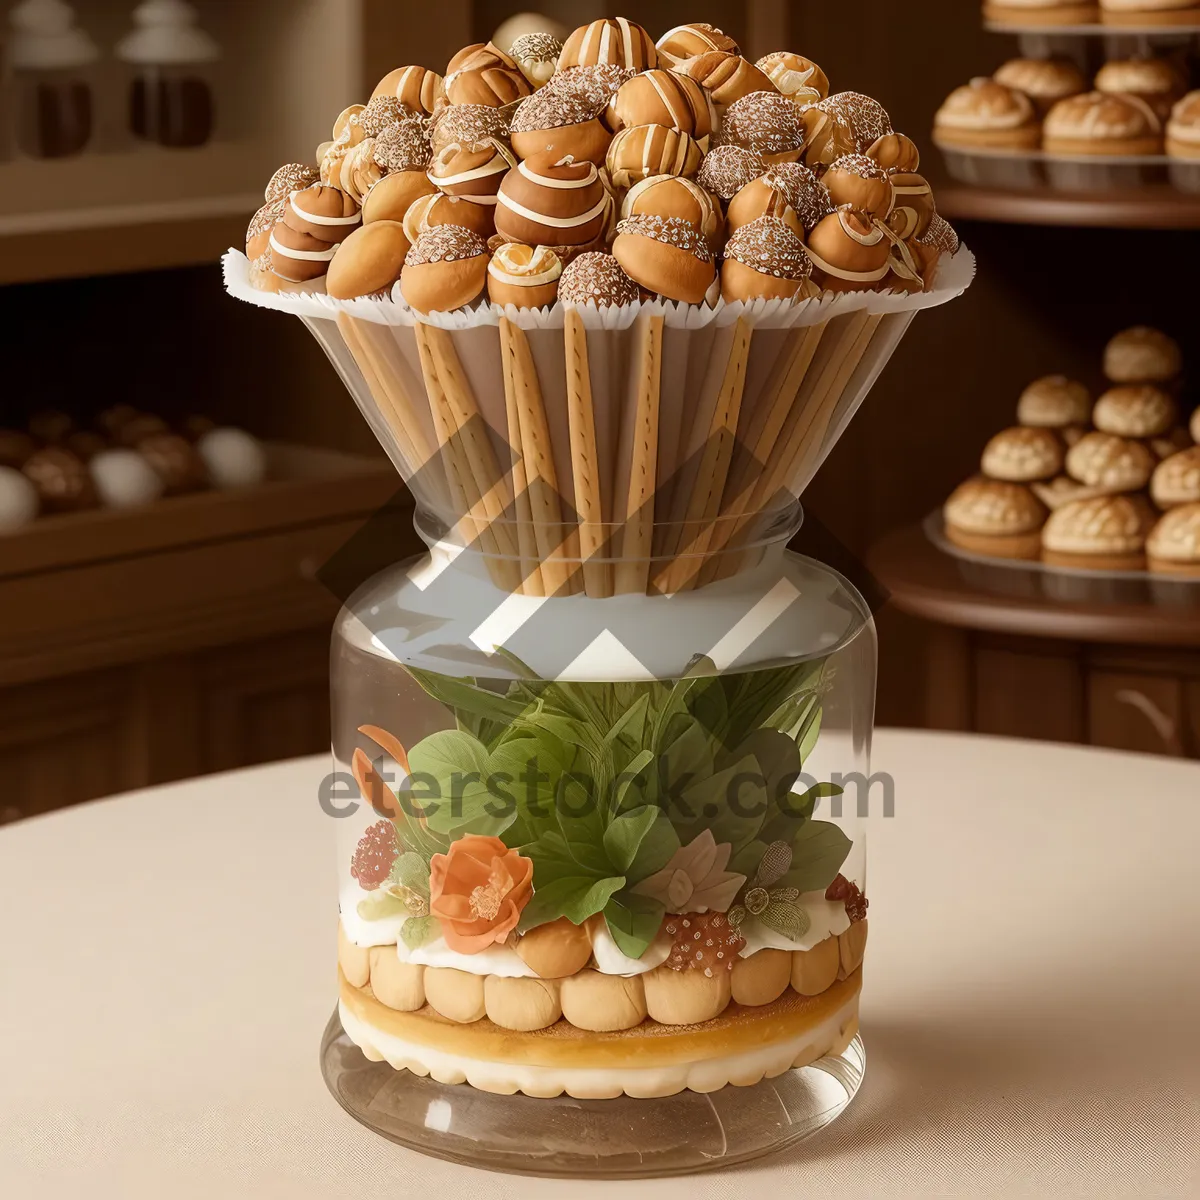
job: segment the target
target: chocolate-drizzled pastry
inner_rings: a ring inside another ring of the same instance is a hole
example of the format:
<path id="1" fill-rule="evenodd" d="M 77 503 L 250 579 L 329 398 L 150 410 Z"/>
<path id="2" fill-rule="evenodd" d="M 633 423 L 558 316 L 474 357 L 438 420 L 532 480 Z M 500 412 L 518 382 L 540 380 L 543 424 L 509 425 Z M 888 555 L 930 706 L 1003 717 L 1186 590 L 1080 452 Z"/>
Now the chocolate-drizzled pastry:
<path id="1" fill-rule="evenodd" d="M 729 106 L 724 115 L 721 131 L 722 140 L 756 151 L 769 163 L 796 161 L 802 153 L 805 137 L 805 128 L 796 105 L 788 98 L 778 93 L 758 91 L 742 97 Z"/>
<path id="2" fill-rule="evenodd" d="M 641 295 L 639 287 L 626 273 L 613 255 L 600 252 L 586 252 L 576 257 L 564 268 L 559 282 L 558 297 L 561 303 L 570 307 L 578 307 L 591 303 L 599 307 L 624 306 L 637 302 Z"/>
<path id="3" fill-rule="evenodd" d="M 562 41 L 550 34 L 543 32 L 531 32 L 515 39 L 510 49 L 510 56 L 524 76 L 535 89 L 546 85 L 554 75 L 563 47 Z"/>
<path id="4" fill-rule="evenodd" d="M 742 226 L 732 233 L 725 247 L 725 258 L 721 274 L 721 296 L 729 303 L 759 299 L 803 299 L 818 293 L 811 281 L 812 264 L 806 253 L 801 239 L 790 225 L 776 216 L 763 216 Z"/>
<path id="5" fill-rule="evenodd" d="M 672 300 L 692 304 L 702 303 L 715 277 L 715 266 L 708 240 L 693 224 L 680 218 L 649 215 L 635 215 L 622 220 L 618 225 L 612 253 L 628 276 L 646 290 Z"/>
<path id="6" fill-rule="evenodd" d="M 593 243 L 605 230 L 613 202 L 601 181 L 597 167 L 589 161 L 556 160 L 552 154 L 541 154 L 522 162 L 505 176 L 498 193 L 495 217 L 497 231 L 511 241 L 532 245 L 581 246 Z"/>
<path id="7" fill-rule="evenodd" d="M 726 201 L 730 200 L 747 184 L 763 175 L 768 168 L 760 153 L 737 145 L 727 144 L 713 147 L 705 156 L 697 176 L 697 181 L 709 191 Z"/>
<path id="8" fill-rule="evenodd" d="M 560 71 L 576 66 L 613 65 L 638 72 L 653 68 L 657 65 L 657 51 L 653 40 L 644 28 L 624 18 L 594 21 L 575 30 L 566 40 L 558 64 Z"/>
<path id="9" fill-rule="evenodd" d="M 407 254 L 400 282 L 401 291 L 406 302 L 418 312 L 452 311 L 473 302 L 484 291 L 487 280 L 488 253 L 484 240 L 468 229 L 456 226 L 439 226 L 422 232 Z"/>

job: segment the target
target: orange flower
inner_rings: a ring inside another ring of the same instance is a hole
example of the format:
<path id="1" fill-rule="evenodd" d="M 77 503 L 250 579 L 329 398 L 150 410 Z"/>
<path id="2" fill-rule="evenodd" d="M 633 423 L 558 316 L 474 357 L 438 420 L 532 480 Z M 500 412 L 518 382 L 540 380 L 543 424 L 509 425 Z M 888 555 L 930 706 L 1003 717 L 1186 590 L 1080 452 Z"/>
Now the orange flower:
<path id="1" fill-rule="evenodd" d="M 430 913 L 441 921 L 443 938 L 451 949 L 464 954 L 477 953 L 503 940 L 517 925 L 521 912 L 532 895 L 532 862 L 506 846 L 499 838 L 476 835 L 467 835 L 451 843 L 447 854 L 436 854 L 431 858 Z"/>

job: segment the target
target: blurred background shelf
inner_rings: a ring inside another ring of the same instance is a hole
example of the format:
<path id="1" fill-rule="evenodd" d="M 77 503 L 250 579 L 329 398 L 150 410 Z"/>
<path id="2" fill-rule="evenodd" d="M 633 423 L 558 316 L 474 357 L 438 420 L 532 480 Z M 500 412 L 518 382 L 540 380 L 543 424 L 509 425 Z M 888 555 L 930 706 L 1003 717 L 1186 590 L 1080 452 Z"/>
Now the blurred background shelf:
<path id="1" fill-rule="evenodd" d="M 1034 23 L 1013 23 L 985 19 L 983 28 L 992 33 L 1022 35 L 1037 37 L 1142 37 L 1155 40 L 1188 38 L 1200 35 L 1200 24 L 1177 25 L 1129 23 L 1131 24 L 1042 25 Z"/>
<path id="2" fill-rule="evenodd" d="M 1200 230 L 1200 194 L 1183 193 L 1167 184 L 1156 184 L 1123 191 L 1065 193 L 1048 187 L 1035 190 L 1000 189 L 973 186 L 952 182 L 939 182 L 936 187 L 937 209 L 951 221 L 960 220 L 1048 226 L 1080 226 L 1111 229 Z"/>

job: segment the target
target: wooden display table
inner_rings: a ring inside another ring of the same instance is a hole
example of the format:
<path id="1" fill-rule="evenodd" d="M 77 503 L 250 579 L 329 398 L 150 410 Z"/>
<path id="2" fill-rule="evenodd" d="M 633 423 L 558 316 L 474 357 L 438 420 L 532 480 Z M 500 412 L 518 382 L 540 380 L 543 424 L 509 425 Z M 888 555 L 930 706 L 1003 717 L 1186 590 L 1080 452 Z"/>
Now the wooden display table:
<path id="1" fill-rule="evenodd" d="M 932 544 L 922 526 L 911 526 L 886 537 L 871 550 L 867 562 L 896 609 L 925 623 L 930 643 L 920 711 L 931 727 L 1076 742 L 1114 748 L 1200 758 L 1200 582 L 1152 581 L 1140 577 L 1114 583 L 1080 574 L 1065 575 L 1027 567 L 971 561 L 947 554 Z"/>

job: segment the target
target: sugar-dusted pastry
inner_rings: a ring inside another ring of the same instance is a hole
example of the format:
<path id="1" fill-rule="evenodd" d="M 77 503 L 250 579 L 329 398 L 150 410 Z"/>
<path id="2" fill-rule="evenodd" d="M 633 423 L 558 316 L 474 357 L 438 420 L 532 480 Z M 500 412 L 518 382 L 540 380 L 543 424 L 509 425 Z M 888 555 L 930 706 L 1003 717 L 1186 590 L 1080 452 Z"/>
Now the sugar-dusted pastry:
<path id="1" fill-rule="evenodd" d="M 1057 429 L 1075 425 L 1085 425 L 1090 422 L 1092 406 L 1091 395 L 1086 385 L 1062 375 L 1050 375 L 1034 381 L 1025 388 L 1018 401 L 1017 420 L 1021 425 Z"/>
<path id="2" fill-rule="evenodd" d="M 623 83 L 608 105 L 605 116 L 608 127 L 615 132 L 627 127 L 643 125 L 662 125 L 701 139 L 712 133 L 716 123 L 716 113 L 708 91 L 687 75 L 664 69 L 653 69 L 633 76 Z"/>
<path id="3" fill-rule="evenodd" d="M 624 306 L 637 302 L 641 295 L 639 287 L 626 273 L 613 255 L 600 252 L 586 252 L 574 258 L 564 269 L 559 281 L 558 297 L 560 302 L 569 307 L 577 307 L 592 303 L 599 307 Z"/>
<path id="4" fill-rule="evenodd" d="M 804 164 L 786 163 L 773 166 L 762 176 L 748 183 L 728 202 L 727 223 L 730 232 L 763 216 L 781 218 L 802 236 L 834 210 L 829 194 L 823 183 Z"/>
<path id="5" fill-rule="evenodd" d="M 849 206 L 881 219 L 887 219 L 894 205 L 895 195 L 891 176 L 868 156 L 857 154 L 837 159 L 827 170 L 821 181 L 828 192 L 833 207 Z"/>
<path id="6" fill-rule="evenodd" d="M 1009 88 L 1024 93 L 1043 115 L 1060 100 L 1086 92 L 1088 88 L 1087 80 L 1077 65 L 1068 58 L 1015 58 L 1005 63 L 993 73 L 992 80 Z"/>
<path id="7" fill-rule="evenodd" d="M 269 240 L 269 248 L 275 273 L 285 280 L 296 283 L 308 282 L 324 276 L 337 251 L 337 245 L 332 242 L 292 228 L 285 221 L 281 221 L 272 228 Z"/>
<path id="8" fill-rule="evenodd" d="M 555 76 L 550 83 L 519 105 L 512 117 L 511 138 L 514 151 L 524 159 L 540 154 L 569 155 L 580 161 L 589 161 L 602 165 L 613 134 L 600 118 L 628 75 L 624 69 L 609 65 L 574 68 Z"/>
<path id="9" fill-rule="evenodd" d="M 338 189 L 317 183 L 301 191 L 293 192 L 288 199 L 283 220 L 291 229 L 326 243 L 333 244 L 343 242 L 362 222 L 361 210 L 353 197 Z"/>
<path id="10" fill-rule="evenodd" d="M 521 35 L 512 44 L 509 55 L 524 76 L 534 89 L 544 86 L 554 76 L 564 44 L 552 34 L 545 32 L 532 32 Z"/>
<path id="11" fill-rule="evenodd" d="M 1200 503 L 1190 503 L 1173 508 L 1158 520 L 1148 536 L 1146 547 L 1151 570 L 1200 578 Z"/>
<path id="12" fill-rule="evenodd" d="M 1200 159 L 1200 89 L 1188 93 L 1173 106 L 1166 128 L 1166 151 L 1171 157 L 1186 160 Z"/>
<path id="13" fill-rule="evenodd" d="M 209 484 L 208 474 L 203 461 L 192 444 L 186 438 L 174 433 L 166 432 L 153 434 L 141 439 L 135 448 L 162 479 L 165 495 L 177 495 L 202 489 Z"/>
<path id="14" fill-rule="evenodd" d="M 760 299 L 804 299 L 817 294 L 818 290 L 811 282 L 812 266 L 801 239 L 788 223 L 776 216 L 762 216 L 734 230 L 724 249 L 724 260 L 721 270 L 721 295 L 727 303 Z"/>
<path id="15" fill-rule="evenodd" d="M 843 207 L 823 218 L 809 234 L 807 251 L 816 269 L 814 276 L 823 289 L 832 291 L 869 290 L 881 282 L 890 271 L 891 241 L 867 214 L 848 207 Z"/>
<path id="16" fill-rule="evenodd" d="M 695 181 L 681 176 L 659 175 L 646 178 L 633 185 L 624 196 L 621 209 L 621 217 L 640 215 L 679 218 L 687 221 L 701 231 L 712 247 L 719 242 L 725 225 L 725 220 L 719 200 Z"/>
<path id="17" fill-rule="evenodd" d="M 439 191 L 415 199 L 406 211 L 403 221 L 406 236 L 414 243 L 422 232 L 443 225 L 461 226 L 469 229 L 485 240 L 495 232 L 494 214 L 496 206 L 481 204 L 464 198 L 449 196 Z"/>
<path id="18" fill-rule="evenodd" d="M 690 76 L 709 91 L 718 110 L 722 111 L 744 96 L 757 91 L 777 93 L 777 89 L 763 71 L 737 53 L 721 51 L 710 51 L 677 64 L 676 69 Z"/>
<path id="19" fill-rule="evenodd" d="M 893 207 L 888 219 L 889 227 L 903 239 L 924 239 L 936 216 L 936 209 L 932 188 L 926 179 L 920 174 L 896 171 L 889 176 L 893 195 Z"/>
<path id="20" fill-rule="evenodd" d="M 614 136 L 606 156 L 606 169 L 614 185 L 625 189 L 640 180 L 654 175 L 667 174 L 693 177 L 697 174 L 704 155 L 695 139 L 686 134 L 660 125 L 643 125 L 624 128 Z"/>
<path id="21" fill-rule="evenodd" d="M 1033 101 L 1023 92 L 990 78 L 977 77 L 952 92 L 937 111 L 934 122 L 934 137 L 944 145 L 965 149 L 977 148 L 1015 150 L 1037 148 L 1041 135 L 1041 126 Z"/>
<path id="22" fill-rule="evenodd" d="M 483 105 L 453 105 L 441 108 L 429 122 L 428 133 L 430 152 L 426 159 L 426 165 L 433 154 L 451 144 L 466 146 L 475 146 L 484 144 L 491 139 L 507 140 L 510 134 L 511 114 L 507 111 Z"/>
<path id="23" fill-rule="evenodd" d="M 694 22 L 672 28 L 660 37 L 656 45 L 660 57 L 670 62 L 678 63 L 712 51 L 740 54 L 740 48 L 734 39 L 717 28 L 704 22 Z"/>
<path id="24" fill-rule="evenodd" d="M 378 96 L 371 99 L 355 119 L 365 135 L 364 140 L 377 137 L 392 124 L 403 121 L 415 121 L 420 119 L 411 108 L 395 97 L 387 96 Z"/>
<path id="25" fill-rule="evenodd" d="M 990 439 L 982 453 L 981 468 L 985 476 L 1002 481 L 1026 483 L 1051 479 L 1063 469 L 1065 452 L 1062 440 L 1051 429 L 1023 426 L 1016 426 L 1000 432 Z"/>
<path id="26" fill-rule="evenodd" d="M 489 139 L 485 144 L 466 147 L 454 144 L 445 147 L 435 156 L 428 170 L 428 179 L 447 195 L 463 197 L 482 204 L 493 204 L 501 183 L 508 172 L 517 165 L 517 159 L 509 147 L 497 139 Z"/>
<path id="27" fill-rule="evenodd" d="M 1078 566 L 1113 570 L 1136 569 L 1143 564 L 1146 540 L 1155 519 L 1149 505 L 1140 495 L 1107 495 L 1066 504 L 1051 513 L 1042 531 L 1043 558 L 1053 565 Z"/>
<path id="28" fill-rule="evenodd" d="M 288 195 L 284 194 L 269 201 L 258 210 L 251 219 L 246 233 L 246 257 L 252 261 L 266 252 L 269 247 L 271 233 L 275 226 L 282 220 L 288 205 Z"/>
<path id="29" fill-rule="evenodd" d="M 383 78 L 375 88 L 372 97 L 391 96 L 398 99 L 412 111 L 429 115 L 434 113 L 445 96 L 443 77 L 421 66 L 406 66 L 395 69 Z"/>
<path id="30" fill-rule="evenodd" d="M 620 220 L 612 249 L 613 255 L 629 277 L 646 290 L 672 300 L 692 304 L 702 303 L 715 277 L 716 268 L 708 239 L 691 223 L 680 218 L 649 215 L 636 215 Z"/>
<path id="31" fill-rule="evenodd" d="M 281 198 L 286 198 L 291 192 L 304 189 L 319 181 L 319 169 L 311 165 L 296 163 L 288 163 L 280 167 L 271 177 L 265 189 L 264 198 L 268 204 Z"/>
<path id="32" fill-rule="evenodd" d="M 801 105 L 823 99 L 829 95 L 829 81 L 824 71 L 813 61 L 801 55 L 786 51 L 781 51 L 762 56 L 755 64 L 781 93 Z"/>
<path id="33" fill-rule="evenodd" d="M 563 271 L 563 261 L 552 247 L 541 245 L 535 247 L 519 243 L 505 242 L 491 248 L 487 281 L 488 296 L 492 303 L 500 305 L 513 305 L 519 308 L 539 308 L 552 305 L 557 297 L 559 280 Z"/>
<path id="34" fill-rule="evenodd" d="M 1098 430 L 1126 438 L 1147 439 L 1162 436 L 1175 426 L 1178 419 L 1178 408 L 1172 396 L 1154 384 L 1123 384 L 1114 386 L 1100 396 L 1093 411 L 1092 420 Z"/>
<path id="35" fill-rule="evenodd" d="M 883 136 L 893 131 L 890 115 L 879 101 L 863 93 L 844 91 L 830 95 L 813 106 L 823 113 L 834 116 L 840 123 L 849 128 L 855 142 L 855 149 L 861 153 Z"/>
<path id="36" fill-rule="evenodd" d="M 564 71 L 571 67 L 610 64 L 632 71 L 643 71 L 657 66 L 657 51 L 653 40 L 643 27 L 624 18 L 595 20 L 578 28 L 566 39 L 558 64 L 559 71 Z"/>
<path id="37" fill-rule="evenodd" d="M 1002 557 L 1036 559 L 1041 552 L 1041 531 L 1047 516 L 1047 510 L 1027 485 L 979 478 L 974 478 L 959 486 L 943 506 L 944 529 L 949 540 L 967 550 Z"/>
<path id="38" fill-rule="evenodd" d="M 721 129 L 722 142 L 739 145 L 758 152 L 768 164 L 797 161 L 803 150 L 806 132 L 799 110 L 790 99 L 776 92 L 755 91 L 730 104 L 724 113 Z"/>
<path id="39" fill-rule="evenodd" d="M 920 155 L 918 147 L 910 138 L 903 134 L 893 132 L 882 135 L 862 152 L 889 173 L 912 173 L 917 171 L 920 165 Z"/>
<path id="40" fill-rule="evenodd" d="M 730 200 L 747 184 L 765 173 L 767 166 L 761 155 L 754 151 L 735 145 L 720 145 L 714 147 L 705 155 L 696 180 L 709 191 L 726 201 Z"/>
<path id="41" fill-rule="evenodd" d="M 1150 480 L 1156 461 L 1151 451 L 1140 442 L 1105 433 L 1094 431 L 1084 435 L 1067 451 L 1066 464 L 1067 473 L 1081 482 L 1116 493 L 1137 491 L 1145 487 Z"/>
<path id="42" fill-rule="evenodd" d="M 1113 59 L 1106 62 L 1097 73 L 1094 80 L 1096 91 L 1134 96 L 1144 101 L 1154 111 L 1161 121 L 1167 121 L 1176 102 L 1183 97 L 1187 89 L 1187 79 L 1174 62 L 1166 58 L 1141 57 L 1129 59 Z"/>
<path id="43" fill-rule="evenodd" d="M 479 297 L 486 287 L 488 258 L 486 244 L 477 234 L 461 226 L 442 225 L 423 231 L 407 253 L 400 281 L 401 292 L 406 302 L 418 312 L 451 311 L 471 303 Z"/>
<path id="44" fill-rule="evenodd" d="M 1152 476 L 1150 488 L 1151 496 L 1158 508 L 1165 509 L 1180 505 L 1200 502 L 1200 446 L 1193 446 L 1182 450 L 1159 463 Z"/>
<path id="45" fill-rule="evenodd" d="M 350 299 L 388 291 L 400 277 L 411 244 L 400 222 L 380 220 L 365 225 L 346 239 L 329 268 L 326 283 L 327 294 L 336 299 Z"/>
<path id="46" fill-rule="evenodd" d="M 1043 148 L 1048 154 L 1129 156 L 1161 153 L 1163 146 L 1162 122 L 1150 106 L 1138 97 L 1094 91 L 1059 101 L 1046 116 L 1043 129 Z"/>
<path id="47" fill-rule="evenodd" d="M 1167 384 L 1176 379 L 1182 371 L 1182 356 L 1178 343 L 1166 334 L 1154 328 L 1138 326 L 1120 332 L 1109 341 L 1104 351 L 1104 373 L 1111 382 L 1122 384 L 1144 383 Z"/>
<path id="48" fill-rule="evenodd" d="M 604 232 L 613 203 L 600 178 L 598 168 L 591 162 L 556 157 L 552 154 L 539 154 L 526 159 L 505 176 L 498 193 L 495 215 L 496 231 L 511 241 L 532 245 L 583 246 L 593 244 Z"/>

